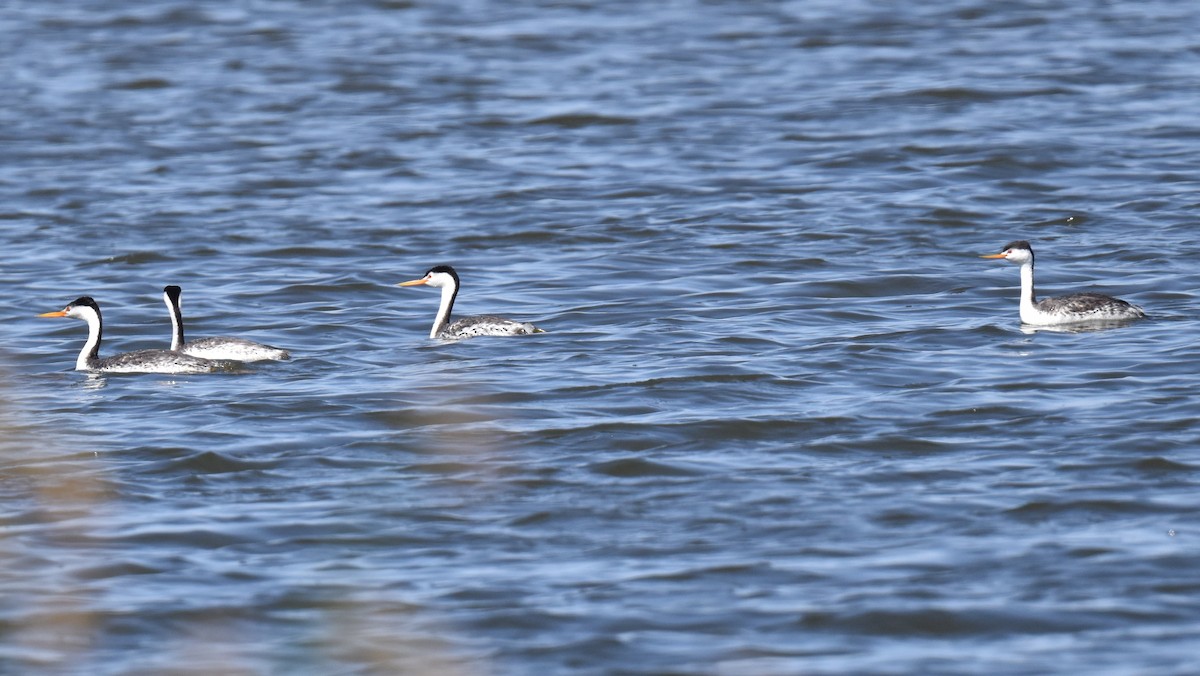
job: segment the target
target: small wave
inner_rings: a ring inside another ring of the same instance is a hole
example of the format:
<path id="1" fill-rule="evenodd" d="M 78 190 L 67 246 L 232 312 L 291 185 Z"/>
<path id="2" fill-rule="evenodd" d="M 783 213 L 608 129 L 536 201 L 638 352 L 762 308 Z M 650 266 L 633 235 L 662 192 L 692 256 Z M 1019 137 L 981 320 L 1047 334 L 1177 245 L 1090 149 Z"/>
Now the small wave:
<path id="1" fill-rule="evenodd" d="M 1152 472 L 1156 473 L 1165 472 L 1172 472 L 1170 473 L 1183 472 L 1190 473 L 1196 471 L 1197 467 L 1160 457 L 1152 457 L 1138 460 L 1132 465 L 1136 469 L 1145 472 Z"/>
<path id="2" fill-rule="evenodd" d="M 578 128 L 596 126 L 631 125 L 637 122 L 636 118 L 606 115 L 582 113 L 573 113 L 571 114 L 560 114 L 537 118 L 527 121 L 531 125 L 541 125 L 556 126 L 566 128 Z"/>
<path id="3" fill-rule="evenodd" d="M 133 80 L 115 83 L 109 86 L 109 89 L 118 90 L 131 90 L 160 89 L 169 88 L 174 85 L 168 80 L 160 78 L 142 78 Z"/>
<path id="4" fill-rule="evenodd" d="M 701 472 L 681 466 L 647 460 L 640 458 L 622 458 L 622 459 L 592 464 L 588 468 L 596 473 L 618 478 L 658 477 L 667 476 L 694 476 L 702 474 Z"/>
<path id="5" fill-rule="evenodd" d="M 847 631 L 864 634 L 898 636 L 971 636 L 1005 634 L 1041 634 L 1066 633 L 1103 628 L 1117 622 L 1091 613 L 1038 612 L 1023 612 L 973 608 L 960 610 L 950 610 L 938 608 L 922 608 L 910 611 L 887 611 L 875 610 L 847 614 L 811 613 L 801 621 L 806 628 Z"/>
<path id="6" fill-rule="evenodd" d="M 92 261 L 88 264 L 100 266 L 114 264 L 143 265 L 171 261 L 170 257 L 155 251 L 137 251 Z"/>
<path id="7" fill-rule="evenodd" d="M 155 473 L 159 473 L 175 475 L 180 473 L 203 474 L 219 474 L 261 469 L 273 466 L 274 462 L 250 461 L 241 459 L 225 454 L 214 451 L 204 451 L 166 462 L 161 464 Z"/>

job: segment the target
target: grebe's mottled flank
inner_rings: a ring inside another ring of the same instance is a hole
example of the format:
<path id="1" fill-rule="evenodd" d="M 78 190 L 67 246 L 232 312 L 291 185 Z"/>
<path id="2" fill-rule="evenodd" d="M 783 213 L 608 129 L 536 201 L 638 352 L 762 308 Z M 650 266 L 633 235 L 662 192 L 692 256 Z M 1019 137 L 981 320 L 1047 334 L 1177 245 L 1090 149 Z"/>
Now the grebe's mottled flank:
<path id="1" fill-rule="evenodd" d="M 426 285 L 441 289 L 441 299 L 439 308 L 431 329 L 430 338 L 447 339 L 453 340 L 478 336 L 502 336 L 523 335 L 545 332 L 530 323 L 519 322 L 494 316 L 471 316 L 449 323 L 452 308 L 460 287 L 460 280 L 453 267 L 442 265 L 433 267 L 420 279 L 399 283 L 398 286 Z"/>
<path id="2" fill-rule="evenodd" d="M 981 256 L 988 259 L 1003 259 L 1020 265 L 1021 284 L 1020 309 L 1020 320 L 1026 324 L 1037 326 L 1056 326 L 1094 322 L 1121 322 L 1141 318 L 1146 315 L 1142 309 L 1123 300 L 1096 293 L 1080 293 L 1046 299 L 1039 302 L 1035 299 L 1034 278 L 1034 254 L 1029 241 L 1020 240 L 1009 243 L 1001 253 Z"/>
<path id="3" fill-rule="evenodd" d="M 164 287 L 163 299 L 171 317 L 173 331 L 171 349 L 189 355 L 209 359 L 249 362 L 267 360 L 289 360 L 289 354 L 286 350 L 240 338 L 228 337 L 214 337 L 185 342 L 181 306 L 181 287 L 174 285 Z"/>
<path id="4" fill-rule="evenodd" d="M 98 355 L 102 334 L 102 318 L 98 304 L 90 297 L 85 296 L 77 299 L 61 311 L 42 313 L 38 317 L 70 317 L 85 321 L 89 328 L 89 336 L 77 359 L 76 370 L 116 373 L 167 373 L 176 374 L 209 372 L 219 368 L 220 364 L 210 360 L 187 355 L 175 351 L 150 349 L 118 354 L 110 357 L 102 358 Z"/>

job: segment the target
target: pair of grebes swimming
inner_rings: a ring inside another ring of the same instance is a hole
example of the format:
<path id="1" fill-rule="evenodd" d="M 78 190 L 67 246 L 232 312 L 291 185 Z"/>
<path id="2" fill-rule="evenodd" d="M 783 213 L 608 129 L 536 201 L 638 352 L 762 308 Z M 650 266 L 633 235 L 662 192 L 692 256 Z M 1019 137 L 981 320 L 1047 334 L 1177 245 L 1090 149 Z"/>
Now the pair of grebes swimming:
<path id="1" fill-rule="evenodd" d="M 197 373 L 222 369 L 230 361 L 242 362 L 289 359 L 285 350 L 238 338 L 206 338 L 185 343 L 180 302 L 180 286 L 166 286 L 164 290 L 164 301 L 172 318 L 173 334 L 170 350 L 143 350 L 102 358 L 98 354 L 102 333 L 102 320 L 98 304 L 91 297 L 81 297 L 60 311 L 45 313 L 39 317 L 71 317 L 87 321 L 90 335 L 76 362 L 76 370 L 112 372 Z M 1003 259 L 1019 265 L 1021 278 L 1020 317 L 1024 324 L 1044 327 L 1123 322 L 1144 317 L 1143 309 L 1122 300 L 1098 293 L 1078 293 L 1036 301 L 1034 289 L 1034 253 L 1028 241 L 1009 242 L 1000 253 L 982 256 L 991 259 Z M 459 277 L 451 266 L 435 266 L 419 279 L 403 282 L 397 286 L 427 285 L 441 290 L 441 302 L 430 333 L 430 339 L 455 340 L 479 336 L 502 336 L 525 335 L 544 332 L 532 324 L 491 316 L 470 316 L 450 323 L 450 315 L 460 287 Z"/>

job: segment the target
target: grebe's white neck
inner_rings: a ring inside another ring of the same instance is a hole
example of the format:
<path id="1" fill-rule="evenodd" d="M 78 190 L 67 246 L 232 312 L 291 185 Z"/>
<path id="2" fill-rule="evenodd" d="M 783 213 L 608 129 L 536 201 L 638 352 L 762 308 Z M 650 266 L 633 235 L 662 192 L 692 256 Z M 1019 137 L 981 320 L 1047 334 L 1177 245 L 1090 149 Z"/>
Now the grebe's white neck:
<path id="1" fill-rule="evenodd" d="M 1036 306 L 1034 279 L 1034 262 L 1031 256 L 1021 264 L 1020 269 L 1021 290 L 1019 310 L 1022 321 L 1028 323 L 1035 323 L 1038 316 L 1038 310 Z"/>
<path id="2" fill-rule="evenodd" d="M 454 302 L 460 286 L 458 275 L 451 266 L 442 265 L 431 268 L 422 278 L 401 283 L 397 286 L 406 286 L 427 285 L 441 290 L 440 305 L 430 332 L 430 339 L 438 338 L 449 322 Z"/>
<path id="3" fill-rule="evenodd" d="M 102 336 L 102 318 L 98 304 L 91 297 L 85 296 L 77 299 L 62 310 L 40 314 L 39 317 L 68 317 L 83 320 L 89 325 L 89 336 L 79 354 L 76 364 L 76 370 L 88 370 L 99 360 L 98 351 Z"/>
<path id="4" fill-rule="evenodd" d="M 448 325 L 451 311 L 458 291 L 458 283 L 452 283 L 441 287 L 440 305 L 431 328 L 430 339 L 437 338 L 443 329 Z"/>
<path id="5" fill-rule="evenodd" d="M 180 351 L 184 345 L 184 333 L 181 312 L 181 300 L 180 296 L 181 290 L 179 286 L 168 286 L 164 288 L 163 299 L 171 318 L 172 326 L 172 338 L 170 351 Z"/>
<path id="6" fill-rule="evenodd" d="M 76 370 L 89 370 L 90 364 L 98 359 L 98 351 L 102 336 L 102 319 L 98 310 L 85 306 L 74 306 L 67 315 L 87 321 L 89 329 L 89 336 L 79 354 L 76 364 Z"/>

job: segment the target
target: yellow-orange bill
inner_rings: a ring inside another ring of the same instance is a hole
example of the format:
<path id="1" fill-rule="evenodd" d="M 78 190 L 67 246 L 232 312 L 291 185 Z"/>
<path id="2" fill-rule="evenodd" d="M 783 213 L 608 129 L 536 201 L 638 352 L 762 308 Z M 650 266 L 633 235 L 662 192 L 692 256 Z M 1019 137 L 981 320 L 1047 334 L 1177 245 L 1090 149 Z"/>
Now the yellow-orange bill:
<path id="1" fill-rule="evenodd" d="M 407 286 L 422 285 L 427 283 L 428 279 L 423 277 L 422 279 L 406 281 L 397 284 L 397 286 Z"/>
<path id="2" fill-rule="evenodd" d="M 998 259 L 1006 257 L 1004 253 L 998 253 L 1000 254 L 982 255 L 981 254 L 980 258 L 991 259 Z"/>
<path id="3" fill-rule="evenodd" d="M 62 317 L 67 315 L 66 310 L 61 310 L 59 311 L 49 312 L 37 315 L 39 317 Z"/>

